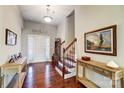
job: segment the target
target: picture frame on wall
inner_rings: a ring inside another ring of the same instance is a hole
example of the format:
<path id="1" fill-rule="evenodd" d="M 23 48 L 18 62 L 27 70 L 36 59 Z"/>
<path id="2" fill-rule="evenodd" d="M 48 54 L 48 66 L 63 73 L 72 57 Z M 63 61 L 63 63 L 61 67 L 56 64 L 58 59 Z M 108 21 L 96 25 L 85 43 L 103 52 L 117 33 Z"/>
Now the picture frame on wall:
<path id="1" fill-rule="evenodd" d="M 113 25 L 99 29 L 89 32 L 85 33 L 84 36 L 84 48 L 86 49 L 84 49 L 86 53 L 93 53 L 107 55 L 116 56 L 117 54 L 116 39 L 116 30 L 117 26 L 116 25 Z"/>
<path id="2" fill-rule="evenodd" d="M 16 45 L 17 41 L 17 34 L 8 29 L 6 29 L 6 42 L 5 40 L 6 45 L 8 45 L 12 46 Z"/>

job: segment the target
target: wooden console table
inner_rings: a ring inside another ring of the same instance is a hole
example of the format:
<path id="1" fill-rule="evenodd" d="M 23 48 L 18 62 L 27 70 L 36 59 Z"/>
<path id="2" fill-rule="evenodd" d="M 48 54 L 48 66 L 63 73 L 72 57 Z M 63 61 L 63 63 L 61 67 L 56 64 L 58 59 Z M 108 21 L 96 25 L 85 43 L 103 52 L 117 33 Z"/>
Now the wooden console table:
<path id="1" fill-rule="evenodd" d="M 94 83 L 86 78 L 85 73 L 85 69 L 87 68 L 95 72 L 111 79 L 112 79 L 112 87 L 115 88 L 116 84 L 117 79 L 118 80 L 121 80 L 121 87 L 124 87 L 124 73 L 123 69 L 120 68 L 116 69 L 108 67 L 107 67 L 105 63 L 98 62 L 94 61 L 86 61 L 79 59 L 77 59 L 77 64 L 76 77 L 77 81 L 81 82 L 82 84 L 89 88 L 96 88 L 100 86 L 98 86 Z M 79 71 L 78 72 L 79 68 L 79 64 L 81 66 L 83 66 L 83 77 L 79 77 L 78 75 Z"/>
<path id="2" fill-rule="evenodd" d="M 1 67 L 3 75 L 5 75 L 5 72 L 10 70 L 11 69 L 15 69 L 16 67 L 17 71 L 17 72 L 15 76 L 13 76 L 17 78 L 15 80 L 13 86 L 10 86 L 16 88 L 21 88 L 23 84 L 27 71 L 27 58 L 25 57 L 22 58 L 19 58 L 16 62 L 12 63 L 6 63 L 3 65 Z M 5 85 L 4 87 L 6 87 Z M 10 82 L 11 82 L 11 81 L 10 80 Z M 9 87 L 9 86 L 8 85 L 8 87 Z"/>

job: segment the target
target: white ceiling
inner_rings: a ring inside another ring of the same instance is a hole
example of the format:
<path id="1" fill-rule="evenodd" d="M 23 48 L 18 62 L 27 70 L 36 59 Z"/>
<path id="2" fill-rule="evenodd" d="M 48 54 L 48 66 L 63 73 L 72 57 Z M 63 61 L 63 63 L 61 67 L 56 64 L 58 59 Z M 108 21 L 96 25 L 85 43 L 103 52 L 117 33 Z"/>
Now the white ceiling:
<path id="1" fill-rule="evenodd" d="M 46 8 L 48 7 L 45 5 L 23 5 L 19 6 L 20 9 L 23 17 L 25 21 L 26 20 L 27 20 L 36 22 L 45 23 L 43 19 L 44 16 L 49 16 L 53 17 L 53 21 L 50 23 L 49 24 L 57 25 L 66 17 L 76 8 L 74 7 L 78 7 L 77 6 L 71 5 L 53 5 L 49 6 L 50 12 L 47 13 Z"/>

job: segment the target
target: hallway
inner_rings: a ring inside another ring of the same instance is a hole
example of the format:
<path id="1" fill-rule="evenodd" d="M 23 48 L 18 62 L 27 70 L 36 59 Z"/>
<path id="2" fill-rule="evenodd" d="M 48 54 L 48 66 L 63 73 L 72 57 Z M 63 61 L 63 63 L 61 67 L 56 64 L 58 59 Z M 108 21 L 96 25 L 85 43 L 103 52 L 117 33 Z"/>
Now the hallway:
<path id="1" fill-rule="evenodd" d="M 76 83 L 75 77 L 70 78 L 64 81 L 64 85 L 63 82 L 63 80 L 61 76 L 57 73 L 51 63 L 47 62 L 42 62 L 44 63 L 40 63 L 30 64 L 29 66 L 28 73 L 25 79 L 23 86 L 23 88 L 84 88 L 84 85 L 83 87 L 80 83 Z"/>

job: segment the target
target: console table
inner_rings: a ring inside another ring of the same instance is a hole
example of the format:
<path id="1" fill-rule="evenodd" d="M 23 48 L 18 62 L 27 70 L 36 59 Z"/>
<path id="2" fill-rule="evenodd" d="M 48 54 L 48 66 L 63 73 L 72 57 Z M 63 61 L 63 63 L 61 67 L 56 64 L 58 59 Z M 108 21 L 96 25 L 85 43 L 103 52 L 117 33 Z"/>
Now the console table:
<path id="1" fill-rule="evenodd" d="M 13 87 L 10 83 L 11 87 L 18 88 L 16 87 L 21 88 L 22 87 L 27 71 L 27 58 L 25 57 L 22 58 L 20 58 L 16 61 L 12 63 L 6 63 L 1 66 L 2 72 L 4 76 L 7 70 L 8 71 L 11 69 L 15 69 L 16 67 L 17 71 L 17 72 L 13 78 L 16 77 L 14 82 Z M 4 87 L 6 87 L 5 85 Z M 10 82 L 11 82 L 11 81 L 10 80 Z M 12 81 L 12 83 L 13 83 L 13 82 Z M 8 87 L 9 87 L 9 86 L 8 85 Z"/>
<path id="2" fill-rule="evenodd" d="M 112 79 L 112 87 L 115 88 L 116 84 L 117 79 L 118 80 L 121 80 L 121 87 L 124 87 L 124 72 L 122 68 L 114 69 L 116 68 L 111 68 L 105 65 L 107 64 L 103 63 L 91 60 L 92 61 L 86 61 L 79 59 L 77 59 L 77 65 L 76 76 L 76 80 L 83 84 L 84 85 L 89 88 L 96 88 L 100 86 L 98 86 L 94 83 L 92 81 L 88 80 L 85 74 L 85 69 L 87 68 L 95 72 L 111 79 Z M 79 65 L 83 67 L 83 77 L 79 77 L 78 73 L 79 75 Z"/>

